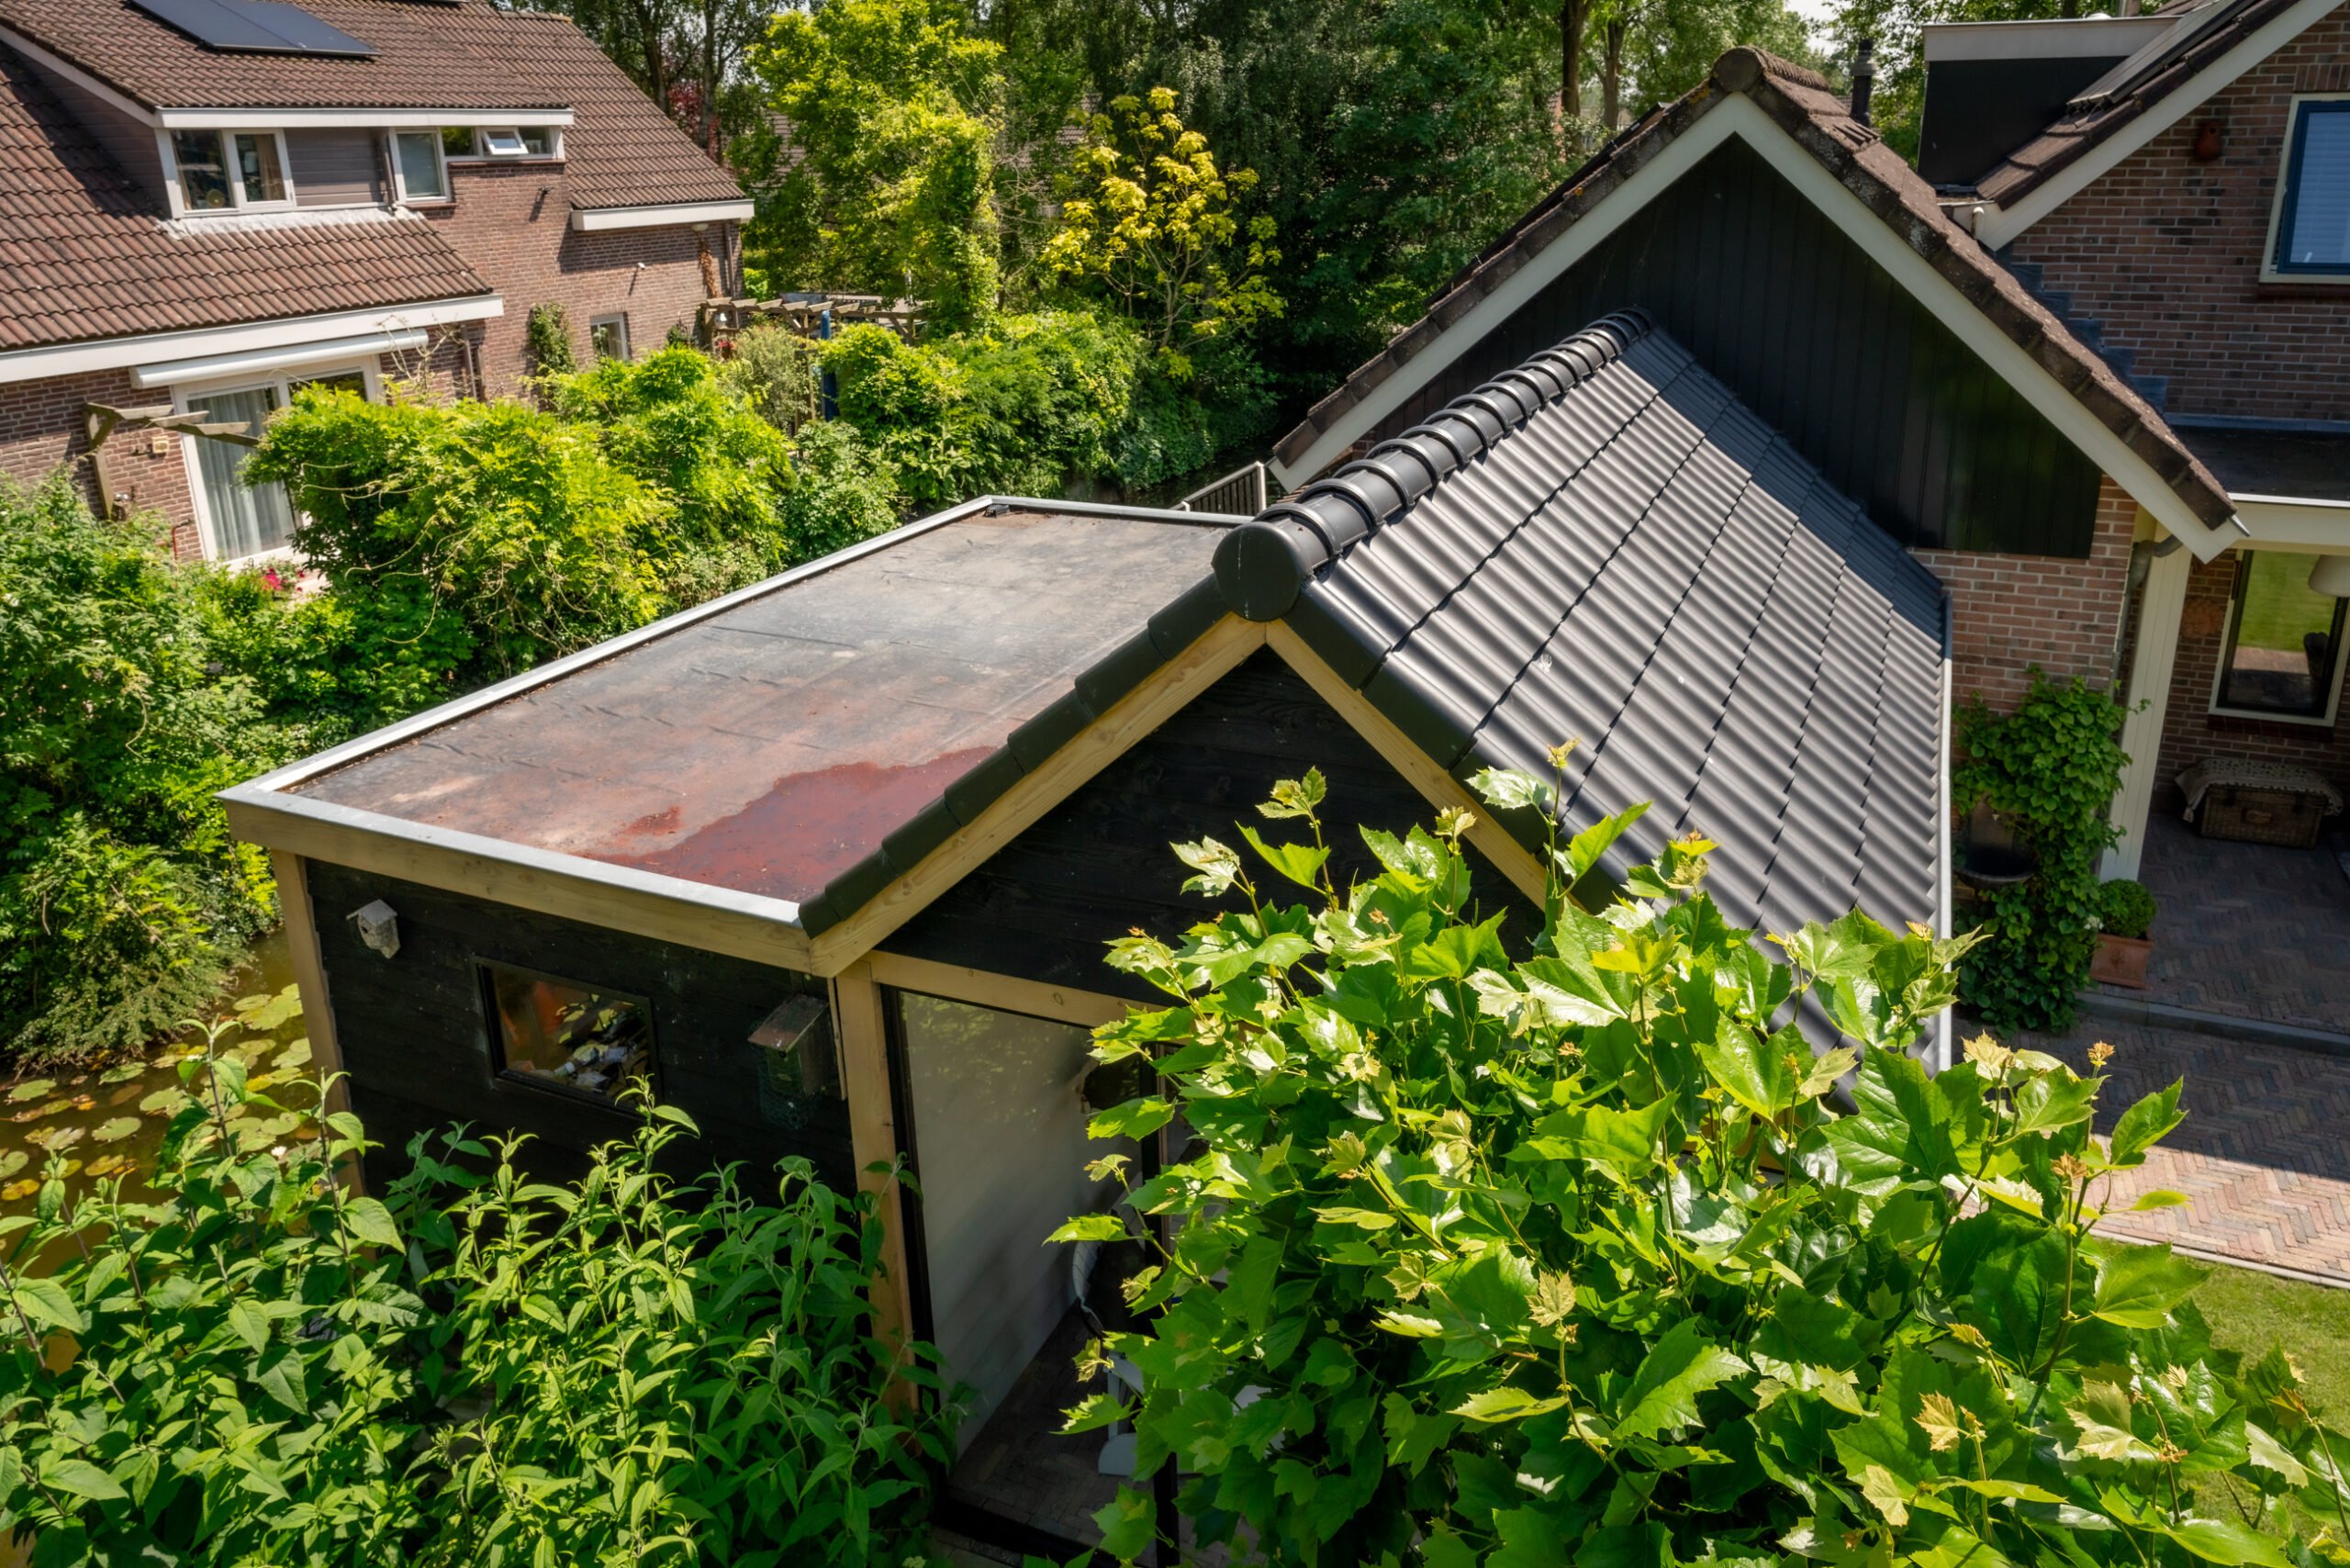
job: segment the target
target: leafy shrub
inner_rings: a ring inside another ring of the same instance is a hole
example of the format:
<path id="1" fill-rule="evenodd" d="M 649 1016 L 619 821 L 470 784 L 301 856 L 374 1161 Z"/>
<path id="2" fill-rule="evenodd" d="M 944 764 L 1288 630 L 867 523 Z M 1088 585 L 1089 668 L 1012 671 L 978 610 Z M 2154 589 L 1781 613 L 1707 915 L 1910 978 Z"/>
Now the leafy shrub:
<path id="1" fill-rule="evenodd" d="M 853 426 L 839 421 L 819 421 L 802 427 L 798 435 L 797 482 L 785 502 L 789 530 L 801 559 L 813 559 L 891 530 L 900 521 L 900 497 L 896 471 L 888 459 L 872 448 Z"/>
<path id="2" fill-rule="evenodd" d="M 267 723 L 251 683 L 215 667 L 194 579 L 175 571 L 156 545 L 151 524 L 97 520 L 62 479 L 35 493 L 0 484 L 0 1045 L 30 1057 L 73 1057 L 136 1046 L 185 1013 L 217 985 L 235 947 L 274 918 L 274 892 L 260 852 L 234 844 L 213 792 L 292 755 L 290 738 Z"/>
<path id="3" fill-rule="evenodd" d="M 1148 1226 L 1153 1260 L 1127 1287 L 1147 1325 L 1099 1348 L 1140 1370 L 1140 1399 L 1095 1393 L 1071 1414 L 1076 1429 L 1133 1419 L 1140 1476 L 1173 1459 L 1202 1541 L 1246 1531 L 1270 1562 L 1441 1568 L 1824 1562 L 1844 1568 L 2309 1562 L 2288 1499 L 2330 1524 L 2344 1517 L 2344 1439 L 2316 1425 L 2281 1354 L 2247 1366 L 2214 1349 L 2188 1295 L 2204 1271 L 2167 1250 L 2098 1240 L 2091 1187 L 2132 1167 L 2182 1118 L 2177 1084 L 2124 1111 L 2107 1141 L 2090 1134 L 2100 1080 L 1982 1037 L 1936 1077 L 1908 1055 L 1953 996 L 1961 940 L 1891 933 L 1859 913 L 1777 937 L 1783 962 L 1727 924 L 1702 888 L 1708 844 L 1685 840 L 1627 879 L 1631 898 L 1589 913 L 1562 898 L 1628 819 L 1599 825 L 1560 851 L 1543 932 L 1522 960 L 1470 909 L 1460 812 L 1404 838 L 1365 832 L 1382 873 L 1342 893 L 1329 885 L 1312 774 L 1260 810 L 1305 827 L 1302 841 L 1248 845 L 1305 902 L 1284 906 L 1214 840 L 1178 847 L 1200 890 L 1243 904 L 1170 946 L 1142 935 L 1113 945 L 1113 965 L 1158 984 L 1174 1004 L 1097 1032 L 1097 1058 L 1149 1058 L 1167 1086 L 1097 1116 L 1097 1137 L 1188 1128 L 1186 1156 L 1126 1194 Z M 1146 1490 L 1129 1486 L 1099 1516 L 1113 1554 L 1133 1561 L 1160 1527 Z M 2226 1473 L 2249 1504 L 2228 1518 L 2199 1512 L 2194 1483 Z M 1478 782 L 1503 809 L 1543 799 L 1534 779 L 1487 773 Z M 1850 1042 L 1818 1056 L 1794 1022 L 1799 1006 L 1830 1019 Z M 1059 1234 L 1108 1239 L 1123 1221 L 1091 1215 Z M 1829 1103 L 1849 1075 L 1852 1111 Z"/>
<path id="4" fill-rule="evenodd" d="M 577 368 L 572 329 L 566 308 L 561 302 L 548 301 L 533 305 L 528 313 L 525 330 L 525 348 L 532 373 L 542 377 L 572 374 Z"/>
<path id="5" fill-rule="evenodd" d="M 297 543 L 352 610 L 357 639 L 411 649 L 419 666 L 474 679 L 508 674 L 650 621 L 663 607 L 655 560 L 674 504 L 606 455 L 594 431 L 518 403 L 371 404 L 351 393 L 311 390 L 274 419 L 244 471 L 251 482 L 282 482 L 303 516 Z"/>
<path id="6" fill-rule="evenodd" d="M 509 1142 L 487 1147 L 456 1132 L 415 1147 L 416 1167 L 382 1200 L 351 1196 L 328 1175 L 358 1157 L 364 1130 L 348 1113 L 274 1150 L 241 1137 L 240 1106 L 273 1103 L 237 1058 L 207 1048 L 181 1062 L 185 1088 L 144 1202 L 115 1180 L 72 1188 L 51 1170 L 33 1214 L 0 1221 L 11 1239 L 0 1355 L 0 1528 L 36 1531 L 35 1564 L 111 1562 L 691 1564 L 898 1563 L 922 1536 L 927 1470 L 948 1457 L 951 1417 L 897 1413 L 886 1394 L 891 1375 L 934 1386 L 926 1350 L 896 1369 L 860 1326 L 881 1238 L 870 1199 L 840 1199 L 787 1160 L 772 1202 L 752 1197 L 732 1170 L 687 1182 L 667 1175 L 664 1151 L 692 1126 L 679 1112 L 654 1106 L 634 1137 L 599 1150 L 582 1182 L 562 1190 L 524 1182 Z M 296 1080 L 274 1092 L 315 1109 L 319 1087 Z M 62 1259 L 47 1278 L 28 1277 L 39 1257 Z"/>
<path id="7" fill-rule="evenodd" d="M 552 384 L 554 406 L 561 418 L 593 432 L 613 463 L 672 503 L 658 556 L 667 561 L 691 552 L 725 549 L 745 552 L 768 574 L 796 558 L 785 519 L 785 500 L 794 479 L 786 436 L 723 383 L 711 359 L 691 347 L 667 347 L 633 364 L 615 359 Z"/>
<path id="8" fill-rule="evenodd" d="M 2136 939 L 2146 937 L 2157 913 L 2156 900 L 2142 883 L 2129 879 L 2117 879 L 2102 882 L 2098 890 L 2098 919 L 2101 931 L 2121 937 Z"/>
<path id="9" fill-rule="evenodd" d="M 720 378 L 728 390 L 746 399 L 754 412 L 789 436 L 821 418 L 820 361 L 823 345 L 775 322 L 756 322 L 733 338 L 732 356 L 719 365 Z"/>
<path id="10" fill-rule="evenodd" d="M 1952 794 L 1960 811 L 1985 801 L 2010 825 L 2019 846 L 2035 858 L 2034 874 L 2020 885 L 1981 890 L 1968 920 L 1986 936 L 1964 961 L 1961 996 L 1994 1027 L 2061 1030 L 2070 1027 L 2096 947 L 2099 868 L 2103 852 L 2119 839 L 2106 814 L 2129 759 L 2116 738 L 2125 714 L 2110 697 L 2080 682 L 2057 683 L 2034 671 L 2031 689 L 2013 714 L 1994 714 L 1977 699 L 1959 714 L 1958 741 L 1965 758 L 1953 770 Z"/>

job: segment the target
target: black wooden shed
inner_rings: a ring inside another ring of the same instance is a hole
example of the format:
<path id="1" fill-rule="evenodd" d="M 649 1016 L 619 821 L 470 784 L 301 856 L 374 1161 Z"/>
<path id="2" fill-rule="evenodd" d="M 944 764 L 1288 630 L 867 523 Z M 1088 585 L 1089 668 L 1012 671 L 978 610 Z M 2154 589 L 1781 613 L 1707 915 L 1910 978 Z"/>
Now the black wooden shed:
<path id="1" fill-rule="evenodd" d="M 1489 764 L 1546 772 L 1551 746 L 1579 737 L 1561 809 L 1570 828 L 1642 799 L 1657 804 L 1618 850 L 1619 867 L 1693 827 L 1721 842 L 1713 888 L 1733 920 L 1771 931 L 1852 909 L 1947 930 L 1947 611 L 1935 580 L 1675 342 L 1637 313 L 1589 326 L 1254 520 L 1027 499 L 982 498 L 453 702 L 227 792 L 236 831 L 274 852 L 314 1046 L 386 1146 L 450 1119 L 530 1131 L 554 1150 L 582 1150 L 627 1126 L 613 1090 L 639 1074 L 700 1121 L 715 1159 L 809 1157 L 839 1183 L 902 1154 L 925 1179 L 922 1203 L 883 1191 L 892 1242 L 877 1314 L 936 1342 L 979 1398 L 949 1505 L 1013 1545 L 1085 1539 L 1116 1460 L 1100 1437 L 1056 1438 L 1082 1282 L 1045 1234 L 1102 1197 L 1084 1178 L 1086 1030 L 1145 996 L 1101 962 L 1104 943 L 1137 925 L 1170 935 L 1200 915 L 1169 842 L 1224 834 L 1280 778 L 1320 767 L 1337 841 L 1466 806 L 1488 908 L 1540 896 L 1531 824 L 1494 820 L 1460 781 Z"/>

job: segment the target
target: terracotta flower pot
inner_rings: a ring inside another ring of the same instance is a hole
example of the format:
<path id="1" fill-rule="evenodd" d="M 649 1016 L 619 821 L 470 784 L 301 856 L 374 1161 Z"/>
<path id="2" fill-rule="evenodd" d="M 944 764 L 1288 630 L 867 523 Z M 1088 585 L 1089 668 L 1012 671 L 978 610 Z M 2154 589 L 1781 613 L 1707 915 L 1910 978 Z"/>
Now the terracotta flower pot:
<path id="1" fill-rule="evenodd" d="M 2109 934 L 2099 934 L 2098 949 L 2091 967 L 2090 977 L 2096 982 L 2142 990 L 2147 987 L 2146 974 L 2152 949 L 2151 939 L 2123 937 Z"/>

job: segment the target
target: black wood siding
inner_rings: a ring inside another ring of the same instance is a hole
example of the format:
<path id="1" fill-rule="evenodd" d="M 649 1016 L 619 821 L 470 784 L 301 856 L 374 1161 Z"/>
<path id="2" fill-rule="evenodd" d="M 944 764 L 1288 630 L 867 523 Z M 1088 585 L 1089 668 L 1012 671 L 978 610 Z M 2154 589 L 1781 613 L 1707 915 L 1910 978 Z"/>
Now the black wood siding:
<path id="1" fill-rule="evenodd" d="M 1382 423 L 1380 437 L 1408 428 L 1463 392 L 1613 310 L 1639 305 L 1845 493 L 1906 544 L 2087 557 L 2100 476 L 2093 464 L 1746 144 L 1733 139 L 1705 159 Z"/>
<path id="2" fill-rule="evenodd" d="M 1338 886 L 1378 869 L 1356 830 L 1365 825 L 1399 834 L 1433 820 L 1434 808 L 1276 655 L 1260 650 L 879 945 L 888 951 L 1148 1002 L 1165 998 L 1102 962 L 1105 945 L 1136 926 L 1168 939 L 1214 913 L 1215 904 L 1180 887 L 1192 873 L 1169 851 L 1170 843 L 1213 836 L 1239 849 L 1267 898 L 1303 893 L 1254 858 L 1235 823 L 1253 824 L 1271 842 L 1302 835 L 1303 823 L 1265 821 L 1254 809 L 1276 781 L 1319 767 L 1329 784 L 1322 816 Z M 1524 942 L 1539 930 L 1539 913 L 1472 850 L 1476 898 L 1484 910 L 1512 909 L 1503 932 Z"/>
<path id="3" fill-rule="evenodd" d="M 742 1159 L 764 1170 L 783 1155 L 804 1155 L 842 1191 L 855 1180 L 845 1106 L 830 1103 L 796 1131 L 763 1120 L 759 1088 L 762 1050 L 747 1042 L 751 1031 L 788 996 L 822 987 L 805 975 L 314 861 L 308 877 L 338 1036 L 356 1109 L 372 1138 L 386 1146 L 368 1164 L 370 1184 L 382 1182 L 404 1165 L 404 1148 L 413 1132 L 464 1120 L 483 1130 L 531 1133 L 530 1166 L 551 1178 L 581 1169 L 586 1149 L 629 1132 L 633 1117 L 551 1091 L 494 1078 L 476 960 L 506 963 L 651 1000 L 659 1094 L 694 1117 L 704 1134 L 688 1158 L 714 1164 Z M 400 951 L 389 961 L 363 946 L 347 914 L 379 898 L 398 913 Z"/>

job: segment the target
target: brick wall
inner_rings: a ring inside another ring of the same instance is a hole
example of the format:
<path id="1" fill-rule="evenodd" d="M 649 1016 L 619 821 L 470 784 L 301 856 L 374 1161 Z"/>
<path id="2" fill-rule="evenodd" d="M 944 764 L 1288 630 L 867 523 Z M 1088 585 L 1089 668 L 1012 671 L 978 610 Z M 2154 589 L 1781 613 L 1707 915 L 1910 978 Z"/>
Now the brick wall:
<path id="1" fill-rule="evenodd" d="M 2155 799 L 2158 808 L 2177 809 L 2182 802 L 2172 780 L 2193 762 L 2215 756 L 2243 756 L 2311 767 L 2342 787 L 2350 787 L 2350 733 L 2340 722 L 2331 727 L 2212 715 L 2208 710 L 2218 671 L 2227 615 L 2240 559 L 2232 552 L 2191 568 L 2181 621 L 2176 666 L 2165 715 Z"/>
<path id="2" fill-rule="evenodd" d="M 583 232 L 573 230 L 560 167 L 545 163 L 458 164 L 451 169 L 453 205 L 428 210 L 454 248 L 504 297 L 506 313 L 481 325 L 482 369 L 491 394 L 511 393 L 525 370 L 523 342 L 530 310 L 535 304 L 556 300 L 567 308 L 580 361 L 588 360 L 590 320 L 599 315 L 626 313 L 632 351 L 639 355 L 659 347 L 672 324 L 692 330 L 705 290 L 697 240 L 707 238 L 724 283 L 734 278 L 733 224 L 713 224 L 700 238 L 685 226 Z"/>
<path id="3" fill-rule="evenodd" d="M 126 370 L 119 370 L 0 385 L 0 473 L 28 485 L 38 485 L 62 467 L 68 467 L 77 487 L 95 508 L 102 503 L 87 456 L 83 407 L 91 401 L 118 408 L 156 405 L 169 401 L 162 393 L 135 389 Z M 185 559 L 200 553 L 185 464 L 176 437 L 154 431 L 116 431 L 106 446 L 113 483 L 134 511 L 153 513 L 171 528 L 173 552 Z"/>
<path id="4" fill-rule="evenodd" d="M 2109 686 L 2116 670 L 2137 505 L 2109 478 L 2101 484 L 2090 554 L 2086 559 L 1931 549 L 1912 552 L 1953 595 L 1953 700 L 1962 703 L 1979 694 L 1994 711 L 2012 710 L 2029 689 L 2033 666 L 2060 679 L 2081 675 L 2094 686 Z"/>
<path id="5" fill-rule="evenodd" d="M 2044 267 L 2044 286 L 2072 295 L 2072 313 L 2102 320 L 2106 343 L 2134 350 L 2136 373 L 2168 376 L 2167 409 L 2171 412 L 2274 419 L 2350 420 L 2350 286 L 2310 283 L 2262 284 L 2258 278 L 2284 154 L 2292 94 L 2350 91 L 2350 6 L 2344 6 L 2281 49 L 2016 239 L 2012 256 Z M 2199 126 L 2214 119 L 2222 125 L 2222 152 L 2210 162 L 2191 155 Z"/>

